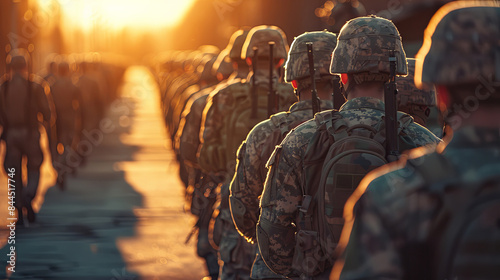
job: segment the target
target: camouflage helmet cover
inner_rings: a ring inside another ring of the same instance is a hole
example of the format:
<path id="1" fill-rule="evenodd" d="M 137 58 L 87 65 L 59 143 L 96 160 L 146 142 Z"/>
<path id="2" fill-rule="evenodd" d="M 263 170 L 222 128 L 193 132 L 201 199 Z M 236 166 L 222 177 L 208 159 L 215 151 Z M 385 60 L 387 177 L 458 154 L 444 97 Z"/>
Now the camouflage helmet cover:
<path id="1" fill-rule="evenodd" d="M 241 57 L 242 59 L 251 58 L 254 54 L 254 48 L 257 47 L 258 49 L 258 57 L 262 57 L 267 58 L 270 56 L 269 47 L 269 42 L 275 42 L 274 51 L 274 58 L 279 59 L 286 59 L 288 50 L 288 45 L 285 34 L 280 28 L 275 26 L 270 26 L 262 25 L 253 28 L 250 30 L 242 49 Z"/>
<path id="2" fill-rule="evenodd" d="M 17 69 L 26 67 L 28 62 L 30 59 L 30 55 L 28 51 L 25 49 L 19 48 L 17 49 L 12 49 L 9 53 L 6 58 L 6 63 L 9 67 L 13 68 L 17 68 Z"/>
<path id="3" fill-rule="evenodd" d="M 366 72 L 371 74 L 386 73 L 390 73 L 390 65 L 389 61 L 390 51 L 394 49 L 397 62 L 396 75 L 407 75 L 407 70 L 406 55 L 403 48 L 401 38 L 395 25 L 389 20 L 372 15 L 367 17 L 358 17 L 347 22 L 339 32 L 337 45 L 332 56 L 330 72 L 338 74 L 352 74 Z"/>
<path id="4" fill-rule="evenodd" d="M 416 57 L 420 59 L 416 66 L 415 83 L 420 89 L 425 84 L 449 85 L 471 83 L 477 83 L 479 76 L 490 78 L 500 81 L 500 3 L 496 1 L 457 1 L 445 5 L 434 15 L 424 33 L 424 42 Z"/>
<path id="5" fill-rule="evenodd" d="M 412 58 L 407 58 L 408 64 L 408 75 L 405 77 L 401 77 L 397 79 L 397 89 L 398 87 L 397 101 L 398 107 L 409 105 L 436 106 L 436 92 L 433 86 L 430 90 L 419 89 L 415 86 L 414 82 L 414 78 L 416 59 Z"/>
<path id="6" fill-rule="evenodd" d="M 229 54 L 229 58 L 233 61 L 241 60 L 241 52 L 249 31 L 244 29 L 240 29 L 233 34 L 231 38 L 227 48 L 229 48 L 230 49 Z"/>
<path id="7" fill-rule="evenodd" d="M 212 67 L 212 75 L 217 75 L 221 74 L 223 78 L 224 79 L 231 75 L 232 74 L 234 70 L 231 61 L 229 57 L 230 50 L 226 48 L 218 55 Z"/>
<path id="8" fill-rule="evenodd" d="M 326 75 L 330 76 L 330 66 L 332 53 L 336 45 L 337 39 L 336 34 L 326 31 L 307 32 L 295 38 L 291 45 L 291 46 L 287 61 L 285 65 L 285 81 L 290 82 L 294 80 L 298 80 L 310 77 L 309 62 L 306 42 L 313 42 L 314 62 L 315 72 L 318 78 Z"/>

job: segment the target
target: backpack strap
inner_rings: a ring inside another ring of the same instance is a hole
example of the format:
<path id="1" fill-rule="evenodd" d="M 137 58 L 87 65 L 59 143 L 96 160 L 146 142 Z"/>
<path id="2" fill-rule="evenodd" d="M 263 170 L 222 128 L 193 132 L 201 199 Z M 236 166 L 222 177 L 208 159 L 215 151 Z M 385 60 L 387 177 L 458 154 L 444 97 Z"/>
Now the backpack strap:
<path id="1" fill-rule="evenodd" d="M 270 117 L 271 121 L 276 128 L 279 129 L 280 129 L 281 135 L 283 136 L 290 131 L 290 129 L 288 123 L 288 112 L 283 112 L 281 113 L 275 114 Z"/>

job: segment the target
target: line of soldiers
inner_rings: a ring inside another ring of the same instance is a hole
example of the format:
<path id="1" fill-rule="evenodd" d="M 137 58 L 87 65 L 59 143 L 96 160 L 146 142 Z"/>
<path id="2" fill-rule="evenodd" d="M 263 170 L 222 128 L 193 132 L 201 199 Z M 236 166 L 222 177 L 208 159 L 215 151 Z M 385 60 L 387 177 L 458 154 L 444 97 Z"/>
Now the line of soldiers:
<path id="1" fill-rule="evenodd" d="M 88 141 L 84 141 L 91 131 L 98 128 L 106 108 L 114 97 L 123 71 L 121 67 L 103 64 L 96 60 L 82 60 L 77 63 L 69 64 L 67 59 L 59 56 L 49 62 L 44 78 L 32 73 L 31 54 L 25 49 L 12 49 L 7 56 L 7 69 L 0 84 L 0 125 L 2 129 L 1 138 L 6 146 L 4 165 L 5 170 L 16 169 L 12 179 L 15 186 L 15 206 L 17 214 L 17 225 L 25 226 L 24 216 L 31 225 L 37 221 L 32 202 L 37 193 L 40 177 L 40 170 L 44 156 L 41 138 L 45 134 L 53 167 L 57 173 L 57 183 L 61 190 L 65 190 L 65 179 L 68 174 L 75 174 L 77 168 L 83 164 L 86 158 L 92 151 L 93 147 L 89 146 Z M 23 184 L 23 176 L 27 178 L 26 188 Z M 23 158 L 27 167 L 23 168 Z M 99 54 L 92 54 L 93 59 Z M 25 169 L 28 174 L 23 174 Z"/>
<path id="2" fill-rule="evenodd" d="M 497 279 L 500 274 L 500 117 L 498 109 L 500 105 L 500 5 L 495 1 L 458 1 L 446 5 L 437 12 L 426 29 L 423 46 L 415 59 L 406 57 L 398 30 L 391 21 L 376 16 L 360 17 L 348 21 L 337 35 L 326 31 L 307 32 L 295 38 L 289 50 L 284 33 L 276 26 L 260 26 L 236 31 L 222 52 L 206 47 L 191 53 L 174 52 L 161 59 L 155 69 L 161 89 L 165 119 L 180 166 L 180 175 L 186 187 L 186 208 L 199 218 L 192 233 L 198 234 L 197 254 L 205 259 L 210 278 L 216 279 Z M 443 117 L 435 116 L 440 108 Z"/>

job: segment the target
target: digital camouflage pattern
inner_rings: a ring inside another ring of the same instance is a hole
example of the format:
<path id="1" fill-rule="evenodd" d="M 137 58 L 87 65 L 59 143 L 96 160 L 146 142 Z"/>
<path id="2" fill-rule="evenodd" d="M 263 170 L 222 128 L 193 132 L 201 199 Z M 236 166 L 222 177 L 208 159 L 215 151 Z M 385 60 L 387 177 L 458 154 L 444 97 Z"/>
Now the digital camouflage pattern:
<path id="1" fill-rule="evenodd" d="M 416 56 L 421 62 L 417 64 L 417 73 L 422 73 L 415 76 L 415 84 L 419 87 L 423 84 L 433 84 L 446 85 L 476 82 L 479 76 L 500 81 L 500 24 L 500 3 L 496 1 L 456 1 L 441 8 L 432 19 L 425 31 L 424 38 L 425 43 Z"/>
<path id="2" fill-rule="evenodd" d="M 291 129 L 303 122 L 311 119 L 312 103 L 310 99 L 306 101 L 300 101 L 292 105 L 289 111 L 276 114 L 269 119 L 258 124 L 251 130 L 246 139 L 239 149 L 237 155 L 238 159 L 236 169 L 236 173 L 230 185 L 231 194 L 230 199 L 231 212 L 235 226 L 241 234 L 247 241 L 252 243 L 256 242 L 256 225 L 260 211 L 259 206 L 259 198 L 262 193 L 267 172 L 265 166 L 274 149 Z M 260 255 L 258 255 L 252 268 L 252 278 L 256 279 L 277 278 L 281 277 L 271 272 L 264 263 Z M 321 100 L 320 108 L 329 109 L 333 107 L 332 101 Z"/>
<path id="3" fill-rule="evenodd" d="M 198 162 L 203 171 L 219 179 L 222 186 L 219 196 L 220 209 L 219 214 L 214 220 L 213 225 L 222 224 L 221 236 L 217 236 L 216 226 L 212 234 L 214 242 L 220 238 L 219 253 L 223 263 L 221 279 L 248 279 L 256 251 L 257 245 L 249 243 L 238 233 L 232 221 L 229 206 L 229 182 L 235 170 L 237 150 L 253 126 L 262 120 L 267 118 L 267 110 L 269 75 L 269 71 L 259 71 L 252 73 L 249 79 L 255 79 L 258 104 L 258 110 L 256 118 L 251 118 L 249 111 L 251 104 L 251 86 L 247 79 L 233 83 L 214 92 L 207 100 L 202 119 L 202 128 L 200 132 L 200 138 L 201 146 L 199 150 Z M 259 32 L 248 33 L 244 48 L 252 44 L 265 44 L 269 50 L 268 39 L 277 41 L 275 51 L 276 58 L 281 58 L 279 52 L 286 54 L 287 46 L 281 30 L 273 27 L 258 29 Z M 296 99 L 293 93 L 293 88 L 289 85 L 278 82 L 278 74 L 276 69 L 272 76 L 276 93 L 279 99 L 280 110 L 286 110 Z M 258 55 L 265 55 L 265 51 Z"/>
<path id="4" fill-rule="evenodd" d="M 250 58 L 254 56 L 254 48 L 257 47 L 258 49 L 258 57 L 262 57 L 269 58 L 270 54 L 269 42 L 274 42 L 274 59 L 286 59 L 289 47 L 287 41 L 285 33 L 278 27 L 272 26 L 260 25 L 255 27 L 250 30 L 242 49 L 241 58 L 243 59 Z"/>
<path id="5" fill-rule="evenodd" d="M 375 171 L 365 178 L 347 204 L 344 213 L 346 222 L 339 246 L 340 257 L 332 270 L 331 279 L 401 279 L 405 278 L 426 279 L 496 279 L 500 272 L 498 246 L 500 237 L 498 233 L 499 207 L 498 203 L 500 159 L 500 131 L 498 127 L 481 127 L 481 122 L 476 126 L 465 126 L 455 131 L 452 140 L 445 148 L 442 143 L 436 150 L 414 149 L 409 156 L 410 160 L 402 160 Z M 423 47 L 420 51 L 423 64 L 416 68 L 415 83 L 421 82 L 422 70 L 432 73 L 422 82 L 449 85 L 459 85 L 465 83 L 477 83 L 477 75 L 483 74 L 489 78 L 496 72 L 489 63 L 484 69 L 475 62 L 493 58 L 489 51 L 474 53 L 464 52 L 459 55 L 457 51 L 463 47 L 473 51 L 470 44 L 476 29 L 480 33 L 484 31 L 483 19 L 492 24 L 488 35 L 496 41 L 500 37 L 498 31 L 500 15 L 497 8 L 474 7 L 488 2 L 460 1 L 444 5 L 432 19 L 426 31 Z M 457 65 L 479 67 L 480 72 L 472 76 L 464 67 L 458 77 L 453 71 Z M 442 55 L 447 67 L 434 70 L 436 55 Z M 459 234 L 462 240 L 454 239 Z M 497 3 L 489 2 L 490 7 Z M 427 53 L 429 46 L 432 52 Z M 477 60 L 471 61 L 470 56 Z"/>
<path id="6" fill-rule="evenodd" d="M 329 73 L 332 52 L 335 48 L 337 39 L 335 34 L 327 31 L 318 31 L 314 32 L 307 32 L 295 38 L 291 46 L 287 61 L 285 65 L 285 81 L 289 83 L 295 80 L 305 79 L 310 77 L 309 61 L 307 47 L 306 43 L 311 42 L 313 43 L 314 62 L 314 66 L 316 70 L 315 74 L 318 78 L 325 75 L 331 76 L 330 71 Z"/>
<path id="7" fill-rule="evenodd" d="M 231 61 L 235 62 L 242 59 L 241 57 L 241 53 L 248 34 L 249 30 L 240 29 L 233 34 L 230 40 L 230 45 L 231 43 L 233 47 L 231 49 L 229 53 L 229 57 Z"/>
<path id="8" fill-rule="evenodd" d="M 429 116 L 431 107 L 437 107 L 436 96 L 436 92 L 434 87 L 427 89 L 418 89 L 415 85 L 414 80 L 415 66 L 416 60 L 412 58 L 407 58 L 408 66 L 408 75 L 404 77 L 399 77 L 396 79 L 397 83 L 398 94 L 396 95 L 397 101 L 398 111 L 402 111 L 408 113 L 416 120 L 414 121 L 426 127 L 427 120 Z"/>
<path id="9" fill-rule="evenodd" d="M 403 48 L 401 38 L 397 29 L 393 23 L 386 19 L 378 17 L 372 15 L 368 17 L 358 17 L 347 22 L 341 30 L 337 37 L 338 41 L 332 56 L 330 72 L 337 74 L 352 74 L 366 72 L 370 74 L 386 73 L 390 73 L 390 66 L 389 62 L 390 50 L 394 50 L 397 60 L 396 75 L 407 75 L 407 70 L 406 55 Z"/>
<path id="10" fill-rule="evenodd" d="M 259 109 L 266 107 L 266 111 L 260 110 L 256 119 L 247 118 L 248 124 L 238 124 L 239 131 L 228 131 L 228 123 L 236 118 L 230 118 L 233 114 L 237 115 L 242 112 L 240 107 L 250 107 L 250 99 L 251 87 L 249 83 L 234 83 L 216 92 L 208 102 L 205 108 L 200 135 L 201 147 L 199 151 L 198 161 L 202 169 L 208 172 L 213 172 L 226 173 L 222 176 L 230 180 L 234 172 L 236 163 L 236 153 L 239 146 L 244 140 L 251 128 L 260 121 L 267 118 L 267 99 L 268 87 L 267 83 L 257 85 L 257 93 L 261 98 L 259 102 Z M 274 88 L 280 100 L 279 104 L 281 112 L 285 110 L 297 100 L 293 93 L 293 89 L 290 85 L 276 82 Z"/>
<path id="11" fill-rule="evenodd" d="M 267 173 L 266 163 L 274 150 L 275 146 L 279 144 L 289 131 L 301 123 L 311 119 L 312 104 L 311 100 L 297 102 L 291 106 L 289 111 L 276 114 L 269 119 L 257 124 L 250 132 L 245 141 L 238 150 L 236 173 L 232 180 L 230 188 L 231 192 L 230 201 L 233 220 L 238 230 L 248 241 L 252 243 L 256 241 L 256 228 L 259 212 L 259 198 L 262 193 Z M 321 108 L 327 110 L 333 107 L 332 101 L 326 100 L 321 100 Z"/>
<path id="12" fill-rule="evenodd" d="M 442 208 L 441 200 L 436 199 L 436 193 L 445 193 L 445 184 L 437 185 L 439 190 L 431 190 L 426 178 L 411 165 L 405 161 L 400 161 L 376 170 L 365 178 L 347 204 L 344 214 L 346 222 L 339 247 L 342 253 L 335 265 L 330 279 L 403 279 L 411 274 L 417 279 L 432 279 L 431 264 L 437 252 L 436 247 L 426 247 L 437 234 L 441 232 L 446 220 L 441 220 L 441 226 L 435 225 L 437 214 Z M 467 127 L 457 132 L 442 154 L 451 164 L 455 171 L 451 174 L 441 174 L 444 180 L 452 179 L 465 182 L 469 187 L 488 178 L 497 177 L 500 169 L 500 130 L 496 129 L 482 129 Z M 495 279 L 499 274 L 498 259 L 498 244 L 493 251 L 487 262 L 481 262 L 478 253 L 488 251 L 478 241 L 460 262 L 462 271 L 466 271 L 470 279 Z M 411 157 L 414 164 L 423 164 L 429 155 L 419 156 L 434 151 L 430 148 L 426 151 L 418 150 Z M 487 229 L 491 229 L 492 217 L 478 217 L 485 229 L 484 235 L 476 237 L 484 240 L 486 236 L 493 237 Z M 425 247 L 430 251 L 418 255 L 416 249 Z M 416 276 L 412 268 L 416 269 L 419 274 L 428 274 L 421 277 Z M 442 228 L 439 232 L 432 231 L 437 228 Z M 496 263 L 496 267 L 489 266 L 488 262 L 492 265 Z M 499 226 L 492 226 L 498 231 Z"/>
<path id="13" fill-rule="evenodd" d="M 260 251 L 265 262 L 276 273 L 288 276 L 298 275 L 297 271 L 292 266 L 295 248 L 295 235 L 297 231 L 298 206 L 302 205 L 303 193 L 309 191 L 304 189 L 314 185 L 313 181 L 319 179 L 313 169 L 318 166 L 322 167 L 322 163 L 325 156 L 307 150 L 310 142 L 315 141 L 320 145 L 329 144 L 327 133 L 318 131 L 318 126 L 315 120 L 310 120 L 292 130 L 275 150 L 268 163 L 270 169 L 266 180 L 261 202 L 261 213 L 257 228 L 257 239 Z M 342 106 L 339 112 L 350 128 L 356 124 L 363 124 L 371 126 L 375 126 L 381 121 L 385 111 L 384 103 L 380 100 L 369 97 L 359 97 L 348 101 Z M 406 125 L 399 135 L 400 147 L 401 151 L 429 144 L 435 144 L 441 142 L 438 138 L 425 128 L 415 123 L 411 123 Z M 316 115 L 325 116 L 332 113 L 331 111 L 325 111 Z"/>

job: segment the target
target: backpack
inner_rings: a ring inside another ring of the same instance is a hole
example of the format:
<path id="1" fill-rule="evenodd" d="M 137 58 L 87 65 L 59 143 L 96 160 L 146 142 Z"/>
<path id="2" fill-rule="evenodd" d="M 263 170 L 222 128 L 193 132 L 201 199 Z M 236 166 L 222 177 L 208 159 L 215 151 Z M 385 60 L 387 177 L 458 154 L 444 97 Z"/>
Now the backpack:
<path id="1" fill-rule="evenodd" d="M 297 222 L 298 230 L 296 237 L 296 247 L 293 261 L 294 265 L 304 276 L 311 277 L 331 270 L 334 260 L 334 252 L 344 224 L 343 214 L 344 204 L 352 194 L 366 174 L 375 169 L 388 163 L 386 159 L 385 138 L 385 124 L 382 119 L 376 126 L 361 124 L 349 125 L 338 111 L 331 111 L 326 114 L 317 114 L 314 118 L 319 129 L 308 145 L 306 155 L 308 155 L 304 162 L 305 168 L 305 185 L 303 201 L 299 209 L 299 214 Z M 404 113 L 398 111 L 399 133 L 412 122 L 412 118 Z M 317 170 L 321 170 L 319 177 Z"/>
<path id="2" fill-rule="evenodd" d="M 226 91 L 230 94 L 232 99 L 231 108 L 227 109 L 224 119 L 224 126 L 222 134 L 225 135 L 221 144 L 224 146 L 226 163 L 226 170 L 232 170 L 234 173 L 235 163 L 235 154 L 241 144 L 245 139 L 252 128 L 258 123 L 268 118 L 268 98 L 269 88 L 262 86 L 257 86 L 256 92 L 257 94 L 257 113 L 255 118 L 251 118 L 252 106 L 251 85 L 247 83 L 232 84 L 230 90 Z M 278 83 L 275 87 L 277 97 L 279 100 L 279 107 L 280 111 L 287 110 L 293 103 L 297 101 L 292 88 L 286 84 Z"/>
<path id="3" fill-rule="evenodd" d="M 431 223 L 429 237 L 423 244 L 411 244 L 407 246 L 408 256 L 412 254 L 412 259 L 405 262 L 407 268 L 407 279 L 499 279 L 500 275 L 500 175 L 497 174 L 474 182 L 465 182 L 449 160 L 444 156 L 438 153 L 433 153 L 423 157 L 423 159 L 409 160 L 408 163 L 427 181 L 415 191 L 421 190 L 428 192 L 439 200 L 439 209 Z"/>

